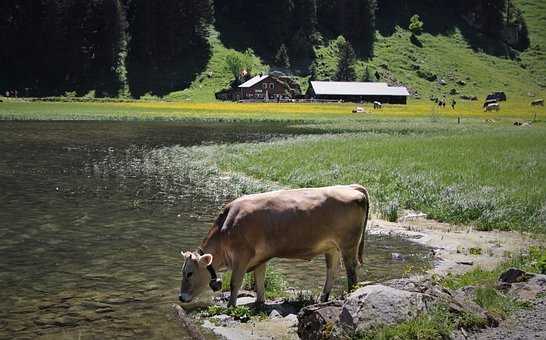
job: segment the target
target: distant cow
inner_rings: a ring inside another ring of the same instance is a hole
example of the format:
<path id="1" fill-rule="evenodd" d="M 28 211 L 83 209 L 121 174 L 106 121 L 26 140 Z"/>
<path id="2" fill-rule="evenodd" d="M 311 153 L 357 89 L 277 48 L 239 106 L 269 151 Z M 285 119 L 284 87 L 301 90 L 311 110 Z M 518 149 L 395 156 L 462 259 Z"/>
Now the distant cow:
<path id="1" fill-rule="evenodd" d="M 484 108 L 485 108 L 489 105 L 491 104 L 498 103 L 498 100 L 496 99 L 488 99 L 484 102 L 483 107 Z"/>
<path id="2" fill-rule="evenodd" d="M 497 91 L 490 94 L 486 97 L 486 100 L 495 99 L 498 101 L 506 101 L 507 99 L 506 95 L 505 93 L 501 91 Z"/>
<path id="3" fill-rule="evenodd" d="M 365 113 L 365 111 L 363 107 L 357 107 L 353 109 L 352 112 L 355 113 Z"/>
<path id="4" fill-rule="evenodd" d="M 486 113 L 487 112 L 494 111 L 499 111 L 500 109 L 500 104 L 498 103 L 490 103 L 492 104 L 488 104 L 485 108 Z"/>
<path id="5" fill-rule="evenodd" d="M 374 105 L 374 109 L 382 109 L 382 103 L 378 101 L 374 101 L 373 103 Z"/>
<path id="6" fill-rule="evenodd" d="M 544 99 L 536 99 L 538 100 L 534 100 L 531 102 L 531 106 L 544 106 Z"/>
<path id="7" fill-rule="evenodd" d="M 196 252 L 183 252 L 184 261 L 179 299 L 183 302 L 189 302 L 209 286 L 214 291 L 221 289 L 221 281 L 217 278 L 215 270 L 229 269 L 231 273 L 229 306 L 236 306 L 237 296 L 246 272 L 254 272 L 257 305 L 264 303 L 264 282 L 267 262 L 273 258 L 285 258 L 309 260 L 321 254 L 325 254 L 327 269 L 326 280 L 320 300 L 327 302 L 341 258 L 346 268 L 349 292 L 357 282 L 356 265 L 362 262 L 365 230 L 369 209 L 368 191 L 359 184 L 305 189 L 283 190 L 243 196 L 226 205 Z"/>

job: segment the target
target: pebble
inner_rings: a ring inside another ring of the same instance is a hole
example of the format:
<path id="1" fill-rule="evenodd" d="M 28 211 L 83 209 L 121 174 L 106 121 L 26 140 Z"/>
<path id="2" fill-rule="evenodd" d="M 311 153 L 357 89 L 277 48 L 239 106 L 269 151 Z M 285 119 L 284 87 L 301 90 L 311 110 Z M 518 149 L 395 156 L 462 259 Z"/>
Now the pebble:
<path id="1" fill-rule="evenodd" d="M 278 311 L 274 309 L 274 311 L 273 309 L 269 315 L 269 318 L 272 319 L 282 318 L 282 316 Z"/>

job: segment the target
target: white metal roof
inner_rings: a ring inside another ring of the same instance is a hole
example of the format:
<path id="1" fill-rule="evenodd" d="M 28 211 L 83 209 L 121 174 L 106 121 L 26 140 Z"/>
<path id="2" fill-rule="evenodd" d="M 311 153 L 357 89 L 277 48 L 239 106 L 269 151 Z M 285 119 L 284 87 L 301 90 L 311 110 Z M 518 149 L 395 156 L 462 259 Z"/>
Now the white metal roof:
<path id="1" fill-rule="evenodd" d="M 251 87 L 269 77 L 269 75 L 261 75 L 263 76 L 258 75 L 250 79 L 244 83 L 238 86 L 241 88 L 246 88 Z"/>
<path id="2" fill-rule="evenodd" d="M 350 82 L 328 81 L 311 81 L 311 85 L 316 95 L 351 95 L 358 96 L 362 95 L 387 96 L 409 96 L 409 93 L 406 87 L 392 87 L 385 83 L 363 82 Z"/>

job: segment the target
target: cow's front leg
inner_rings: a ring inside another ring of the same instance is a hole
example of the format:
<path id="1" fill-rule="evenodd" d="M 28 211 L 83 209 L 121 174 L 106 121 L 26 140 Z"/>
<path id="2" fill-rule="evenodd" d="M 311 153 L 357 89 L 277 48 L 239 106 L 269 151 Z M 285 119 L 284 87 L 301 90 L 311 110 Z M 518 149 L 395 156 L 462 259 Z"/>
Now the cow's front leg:
<path id="1" fill-rule="evenodd" d="M 255 304 L 256 308 L 258 308 L 262 307 L 265 301 L 265 279 L 266 267 L 266 263 L 264 263 L 255 268 L 254 273 L 255 286 L 256 296 L 256 300 Z"/>
<path id="2" fill-rule="evenodd" d="M 230 286 L 230 293 L 231 291 L 230 298 L 228 303 L 228 307 L 235 307 L 236 305 L 239 290 L 240 290 L 244 277 L 246 270 L 247 269 L 240 265 L 233 268 L 231 277 Z"/>
<path id="3" fill-rule="evenodd" d="M 326 279 L 322 293 L 320 299 L 321 302 L 325 302 L 328 301 L 331 290 L 338 270 L 340 257 L 338 252 L 335 250 L 325 254 L 326 263 L 327 267 Z"/>

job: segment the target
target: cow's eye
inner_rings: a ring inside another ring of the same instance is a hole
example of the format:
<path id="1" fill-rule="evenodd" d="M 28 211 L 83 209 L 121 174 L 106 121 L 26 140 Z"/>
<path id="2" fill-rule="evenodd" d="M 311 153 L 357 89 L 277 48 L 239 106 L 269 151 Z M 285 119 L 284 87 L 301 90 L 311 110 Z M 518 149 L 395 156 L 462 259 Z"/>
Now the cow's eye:
<path id="1" fill-rule="evenodd" d="M 186 275 L 188 279 L 191 278 L 191 277 L 193 273 L 192 272 L 188 272 Z"/>

